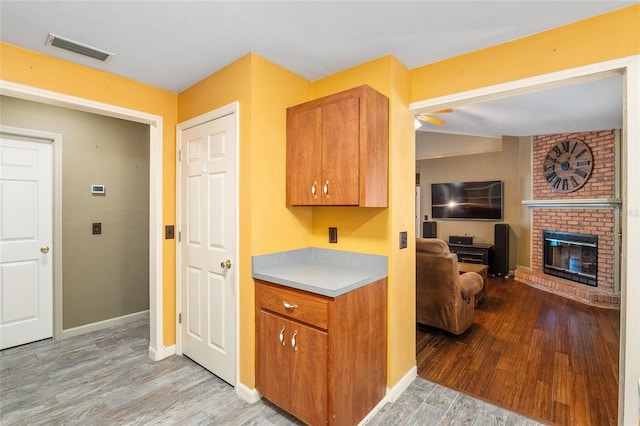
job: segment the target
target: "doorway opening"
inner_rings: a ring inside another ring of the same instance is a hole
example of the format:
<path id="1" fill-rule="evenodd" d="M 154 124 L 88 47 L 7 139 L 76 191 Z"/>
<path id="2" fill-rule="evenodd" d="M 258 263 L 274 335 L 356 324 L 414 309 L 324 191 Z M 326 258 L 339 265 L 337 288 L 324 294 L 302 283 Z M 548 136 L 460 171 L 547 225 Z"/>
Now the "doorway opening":
<path id="1" fill-rule="evenodd" d="M 150 329 L 149 356 L 154 360 L 160 360 L 171 354 L 172 349 L 165 348 L 163 344 L 162 279 L 162 241 L 160 231 L 162 224 L 162 145 L 163 118 L 159 116 L 49 91 L 0 80 L 0 94 L 6 96 L 78 110 L 149 125 L 149 293 Z M 61 297 L 57 297 L 54 303 L 54 338 L 58 339 L 63 336 L 62 322 L 62 304 Z M 62 295 L 62 286 L 61 277 L 58 272 L 54 276 L 54 294 Z M 56 235 L 60 235 L 60 221 L 54 224 L 54 244 L 61 244 L 56 239 L 55 227 L 59 227 Z"/>
<path id="2" fill-rule="evenodd" d="M 639 237 L 637 227 L 628 225 L 637 223 L 637 211 L 626 205 L 628 201 L 627 194 L 637 193 L 640 189 L 640 172 L 629 167 L 630 160 L 640 158 L 640 148 L 632 142 L 640 140 L 640 128 L 634 123 L 634 119 L 640 112 L 640 98 L 638 94 L 640 79 L 638 71 L 640 57 L 636 56 L 563 71 L 442 97 L 411 103 L 410 111 L 426 110 L 435 111 L 447 108 L 455 108 L 462 105 L 511 96 L 615 76 L 623 76 L 623 95 L 625 104 L 623 108 L 623 154 L 621 160 L 621 186 L 622 210 L 621 219 L 622 239 L 620 243 L 620 272 L 619 276 L 621 293 L 623 298 L 620 316 L 620 381 L 618 396 L 618 415 L 622 423 L 636 415 L 635 410 L 638 404 L 637 385 L 637 372 L 640 368 L 640 364 L 637 360 L 640 348 L 635 341 L 627 324 L 637 323 L 640 318 L 640 314 L 634 312 L 630 307 L 640 302 L 640 292 L 627 284 L 634 274 L 628 260 L 640 258 L 640 250 L 627 242 Z M 628 234 L 629 229 L 633 235 Z"/>

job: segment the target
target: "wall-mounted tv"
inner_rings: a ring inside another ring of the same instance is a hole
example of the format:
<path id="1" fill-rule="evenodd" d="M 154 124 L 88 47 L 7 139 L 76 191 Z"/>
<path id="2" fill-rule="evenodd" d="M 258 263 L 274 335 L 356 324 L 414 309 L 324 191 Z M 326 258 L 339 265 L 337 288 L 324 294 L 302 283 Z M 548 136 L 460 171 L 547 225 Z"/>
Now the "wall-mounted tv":
<path id="1" fill-rule="evenodd" d="M 479 182 L 469 182 L 435 183 L 431 184 L 431 195 L 432 219 L 489 220 L 503 220 L 503 181 L 481 181 Z"/>

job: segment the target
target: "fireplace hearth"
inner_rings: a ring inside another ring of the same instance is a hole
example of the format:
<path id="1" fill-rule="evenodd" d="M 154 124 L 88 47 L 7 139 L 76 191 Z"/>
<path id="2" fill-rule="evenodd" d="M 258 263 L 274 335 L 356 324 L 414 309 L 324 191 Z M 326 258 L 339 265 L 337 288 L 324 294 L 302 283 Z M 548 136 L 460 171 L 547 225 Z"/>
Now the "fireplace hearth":
<path id="1" fill-rule="evenodd" d="M 546 274 L 570 280 L 582 284 L 590 286 L 597 287 L 598 255 L 598 237 L 593 235 L 543 230 L 543 236 L 544 240 L 543 245 L 543 272 Z"/>

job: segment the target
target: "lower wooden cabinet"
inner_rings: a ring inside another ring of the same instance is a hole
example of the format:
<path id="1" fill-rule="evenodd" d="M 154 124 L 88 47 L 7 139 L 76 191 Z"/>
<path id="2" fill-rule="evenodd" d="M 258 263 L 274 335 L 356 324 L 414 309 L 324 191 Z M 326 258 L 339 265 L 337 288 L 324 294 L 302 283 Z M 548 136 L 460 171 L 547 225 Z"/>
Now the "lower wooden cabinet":
<path id="1" fill-rule="evenodd" d="M 257 337 L 257 388 L 262 396 L 307 423 L 313 425 L 356 425 L 382 400 L 386 392 L 386 321 L 387 299 L 386 278 L 334 298 L 326 297 L 256 280 Z"/>

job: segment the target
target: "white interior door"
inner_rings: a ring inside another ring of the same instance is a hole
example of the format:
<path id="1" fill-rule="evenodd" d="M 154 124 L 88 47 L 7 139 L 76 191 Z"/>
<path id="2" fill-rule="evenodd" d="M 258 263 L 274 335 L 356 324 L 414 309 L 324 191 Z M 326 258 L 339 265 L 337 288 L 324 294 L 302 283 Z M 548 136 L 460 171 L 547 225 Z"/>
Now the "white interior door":
<path id="1" fill-rule="evenodd" d="M 53 336 L 53 290 L 52 228 L 52 141 L 31 141 L 3 134 L 0 140 L 0 350 Z"/>
<path id="2" fill-rule="evenodd" d="M 182 314 L 181 333 L 182 353 L 189 357 L 232 385 L 236 384 L 236 308 L 237 290 L 235 286 L 236 222 L 236 202 L 237 192 L 235 114 L 231 114 L 182 131 L 180 140 L 182 153 L 180 182 L 181 188 L 181 239 L 180 243 L 181 259 L 181 310 Z"/>

